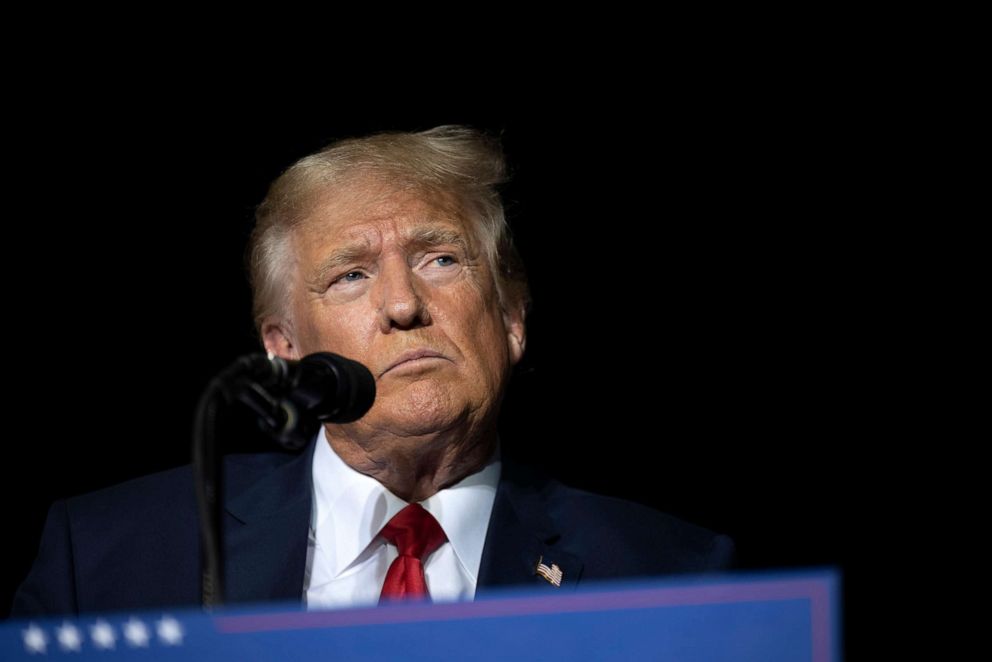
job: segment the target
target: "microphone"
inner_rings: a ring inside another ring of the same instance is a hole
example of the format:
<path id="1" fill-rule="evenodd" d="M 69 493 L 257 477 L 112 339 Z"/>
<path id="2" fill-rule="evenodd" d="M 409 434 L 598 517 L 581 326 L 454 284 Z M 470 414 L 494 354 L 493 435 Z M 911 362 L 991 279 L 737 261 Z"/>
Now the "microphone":
<path id="1" fill-rule="evenodd" d="M 371 407 L 375 398 L 375 380 L 367 368 L 358 362 L 330 353 L 315 353 L 296 361 L 288 361 L 274 356 L 257 354 L 242 356 L 213 379 L 199 399 L 193 429 L 192 462 L 198 509 L 201 540 L 201 595 L 203 606 L 209 609 L 224 603 L 223 538 L 222 516 L 223 480 L 222 462 L 218 459 L 216 432 L 222 405 L 237 401 L 246 405 L 256 413 L 259 426 L 271 437 L 288 449 L 299 450 L 313 439 L 321 422 L 351 422 L 363 416 Z"/>
<path id="2" fill-rule="evenodd" d="M 241 388 L 236 388 L 232 394 L 239 401 L 251 408 L 258 416 L 258 423 L 267 434 L 284 446 L 294 449 L 300 448 L 308 443 L 322 422 L 345 423 L 357 420 L 371 408 L 376 394 L 374 377 L 362 363 L 332 353 L 321 352 L 309 355 L 298 361 L 285 360 L 273 355 L 265 356 L 259 354 L 244 356 L 236 364 Z"/>

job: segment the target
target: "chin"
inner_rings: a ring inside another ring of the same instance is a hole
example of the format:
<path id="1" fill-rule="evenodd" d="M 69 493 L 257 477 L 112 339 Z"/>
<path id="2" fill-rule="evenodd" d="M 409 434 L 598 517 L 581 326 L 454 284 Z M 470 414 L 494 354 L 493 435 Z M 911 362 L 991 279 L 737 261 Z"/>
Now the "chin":
<path id="1" fill-rule="evenodd" d="M 383 426 L 394 430 L 403 435 L 426 435 L 455 426 L 468 410 L 468 406 L 460 406 L 447 390 L 435 384 L 422 382 L 408 386 L 399 392 L 378 400 L 370 414 L 378 414 L 374 417 L 384 422 Z"/>

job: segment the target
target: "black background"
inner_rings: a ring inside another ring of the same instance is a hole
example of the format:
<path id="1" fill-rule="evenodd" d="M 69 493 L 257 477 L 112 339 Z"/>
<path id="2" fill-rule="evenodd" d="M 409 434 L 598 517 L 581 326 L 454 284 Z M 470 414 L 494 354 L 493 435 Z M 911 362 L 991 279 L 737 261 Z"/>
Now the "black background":
<path id="1" fill-rule="evenodd" d="M 271 180 L 296 159 L 335 139 L 384 129 L 423 129 L 443 123 L 466 123 L 502 137 L 513 177 L 504 190 L 511 225 L 530 273 L 534 302 L 527 355 L 504 405 L 503 436 L 509 452 L 544 465 L 572 485 L 640 501 L 734 537 L 743 569 L 834 566 L 843 571 L 848 638 L 860 635 L 861 597 L 871 572 L 869 531 L 883 508 L 869 493 L 876 462 L 867 458 L 888 423 L 879 413 L 889 396 L 884 255 L 879 248 L 883 232 L 866 219 L 879 202 L 869 195 L 878 157 L 860 119 L 815 97 L 767 96 L 752 85 L 730 89 L 710 83 L 658 98 L 582 92 L 546 100 L 478 104 L 470 110 L 434 101 L 418 112 L 384 105 L 359 111 L 334 96 L 282 91 L 286 103 L 256 104 L 261 92 L 246 90 L 223 105 L 152 88 L 101 103 L 72 98 L 72 112 L 47 105 L 40 120 L 29 106 L 7 133 L 15 174 L 9 177 L 5 277 L 8 374 L 17 375 L 7 397 L 11 422 L 5 467 L 6 564 L 0 594 L 4 606 L 29 567 L 50 501 L 186 462 L 193 406 L 209 378 L 241 354 L 257 350 L 242 257 L 254 210 Z"/>

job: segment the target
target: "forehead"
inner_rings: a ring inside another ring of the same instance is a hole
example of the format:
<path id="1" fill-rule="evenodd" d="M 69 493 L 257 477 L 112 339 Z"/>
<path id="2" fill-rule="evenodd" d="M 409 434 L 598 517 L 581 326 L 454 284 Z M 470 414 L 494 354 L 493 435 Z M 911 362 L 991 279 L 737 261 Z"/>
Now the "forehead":
<path id="1" fill-rule="evenodd" d="M 454 196 L 417 187 L 389 185 L 374 181 L 359 181 L 348 186 L 322 191 L 315 195 L 309 212 L 299 227 L 299 237 L 304 249 L 357 241 L 374 242 L 389 238 L 403 239 L 426 227 L 437 227 L 456 231 L 469 243 L 475 243 L 471 226 Z"/>

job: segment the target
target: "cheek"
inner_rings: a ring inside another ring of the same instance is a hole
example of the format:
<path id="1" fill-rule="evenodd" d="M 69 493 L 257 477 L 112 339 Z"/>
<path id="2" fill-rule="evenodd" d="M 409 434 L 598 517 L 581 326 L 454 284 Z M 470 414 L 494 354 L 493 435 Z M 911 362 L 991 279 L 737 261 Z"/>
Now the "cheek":
<path id="1" fill-rule="evenodd" d="M 365 358 L 370 343 L 363 341 L 362 329 L 367 326 L 360 315 L 344 306 L 338 306 L 333 309 L 320 307 L 305 311 L 298 328 L 300 348 L 307 354 L 322 351 L 329 351 L 360 361 Z"/>
<path id="2" fill-rule="evenodd" d="M 489 391 L 499 388 L 507 369 L 508 357 L 502 316 L 477 300 L 463 309 L 469 314 L 459 316 L 458 340 L 463 352 L 478 374 L 475 380 Z"/>
<path id="3" fill-rule="evenodd" d="M 488 327 L 490 331 L 486 347 L 486 357 L 489 363 L 490 371 L 494 380 L 501 382 L 508 368 L 509 359 L 505 333 L 503 327 L 501 318 L 492 321 Z"/>

